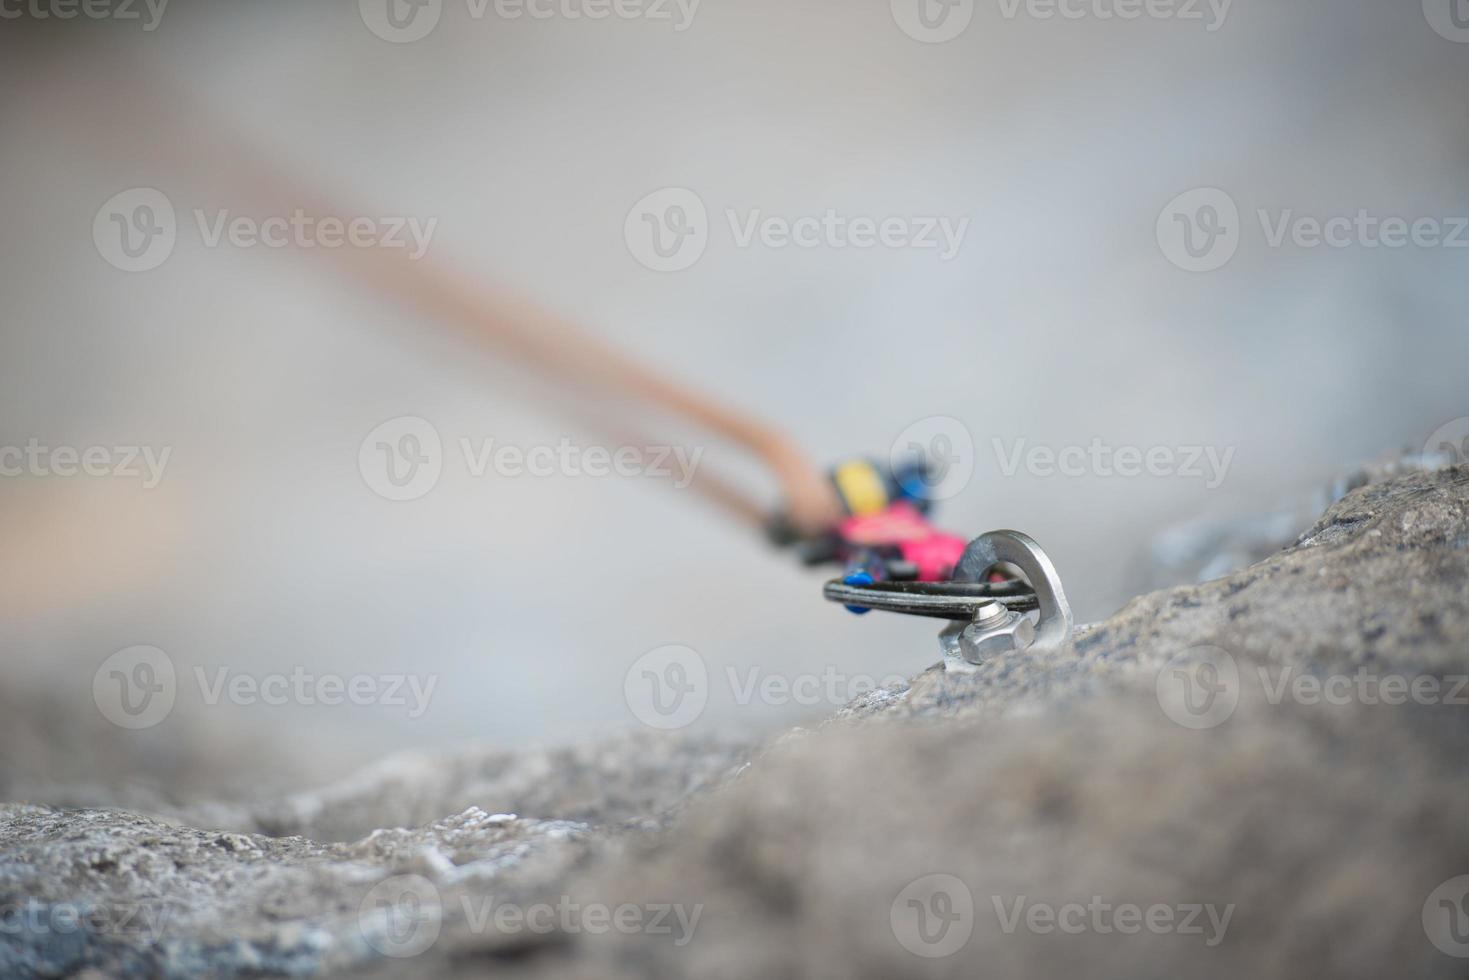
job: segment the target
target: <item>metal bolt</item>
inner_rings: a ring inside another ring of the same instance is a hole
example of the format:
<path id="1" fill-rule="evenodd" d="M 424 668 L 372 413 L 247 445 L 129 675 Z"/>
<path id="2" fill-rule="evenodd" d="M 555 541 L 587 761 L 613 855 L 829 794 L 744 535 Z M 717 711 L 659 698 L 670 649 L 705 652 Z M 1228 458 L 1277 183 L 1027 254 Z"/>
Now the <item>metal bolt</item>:
<path id="1" fill-rule="evenodd" d="M 1002 603 L 995 601 L 987 601 L 977 607 L 972 617 L 973 623 L 979 626 L 986 627 L 1000 622 L 1008 615 L 1009 611 Z"/>
<path id="2" fill-rule="evenodd" d="M 1000 617 L 975 622 L 964 628 L 959 638 L 959 646 L 965 660 L 977 665 L 997 655 L 1024 651 L 1032 645 L 1035 637 L 1034 623 L 1022 613 L 1005 610 Z"/>

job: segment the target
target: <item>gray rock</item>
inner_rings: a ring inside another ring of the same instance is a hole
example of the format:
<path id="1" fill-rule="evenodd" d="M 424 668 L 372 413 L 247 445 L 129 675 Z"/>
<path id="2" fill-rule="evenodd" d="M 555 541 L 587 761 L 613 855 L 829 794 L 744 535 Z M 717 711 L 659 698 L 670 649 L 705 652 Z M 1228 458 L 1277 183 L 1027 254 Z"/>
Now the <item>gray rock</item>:
<path id="1" fill-rule="evenodd" d="M 372 888 L 406 878 L 441 884 L 449 894 L 470 884 L 522 895 L 560 880 L 588 847 L 589 827 L 570 821 L 525 819 L 473 809 L 414 830 L 381 830 L 351 844 L 319 844 L 303 838 L 207 832 L 117 810 L 69 810 L 13 804 L 0 808 L 0 908 L 4 908 L 0 976 L 67 976 L 91 968 L 110 976 L 234 976 L 259 973 L 309 975 L 358 964 L 394 947 L 373 929 Z"/>
<path id="2" fill-rule="evenodd" d="M 1161 531 L 1152 539 L 1144 580 L 1149 588 L 1166 587 L 1185 582 L 1202 582 L 1223 576 L 1265 559 L 1291 542 L 1324 511 L 1351 491 L 1363 486 L 1417 472 L 1433 471 L 1457 462 L 1450 454 L 1405 451 L 1367 465 L 1298 498 L 1280 502 L 1276 508 L 1264 513 L 1224 518 L 1199 517 Z"/>
<path id="3" fill-rule="evenodd" d="M 600 742 L 514 753 L 480 747 L 434 753 L 399 753 L 334 784 L 260 803 L 178 809 L 177 818 L 210 826 L 243 828 L 275 835 L 299 835 L 326 841 L 346 840 L 382 827 L 411 827 L 472 806 L 529 814 L 549 814 L 610 829 L 632 822 L 648 828 L 669 817 L 693 794 L 717 782 L 747 759 L 750 747 L 740 742 L 706 737 L 667 738 L 651 732 L 618 733 Z"/>
<path id="4" fill-rule="evenodd" d="M 1462 976 L 1450 925 L 1469 886 L 1469 784 L 1462 779 L 1469 718 L 1469 470 L 1452 468 L 1369 482 L 1336 503 L 1290 547 L 1228 577 L 1142 596 L 1056 653 L 999 657 L 966 676 L 926 671 L 908 687 L 871 692 L 815 731 L 795 731 L 756 751 L 711 740 L 645 736 L 560 752 L 406 755 L 328 788 L 251 803 L 169 804 L 153 813 L 27 805 L 0 807 L 0 975 L 290 975 L 369 970 L 379 976 L 753 976 Z M 94 916 L 86 929 L 55 929 L 60 909 Z M 140 932 L 118 922 L 126 908 L 156 910 Z M 608 926 L 620 908 L 631 930 Z"/>

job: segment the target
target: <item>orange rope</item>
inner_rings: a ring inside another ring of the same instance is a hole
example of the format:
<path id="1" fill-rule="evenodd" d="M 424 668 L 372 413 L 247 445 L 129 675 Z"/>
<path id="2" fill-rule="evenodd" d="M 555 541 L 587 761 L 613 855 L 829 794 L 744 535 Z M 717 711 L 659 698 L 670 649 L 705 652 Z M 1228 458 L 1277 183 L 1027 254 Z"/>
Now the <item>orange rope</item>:
<path id="1" fill-rule="evenodd" d="M 653 371 L 609 345 L 533 303 L 424 258 L 411 260 L 403 249 L 341 249 L 326 253 L 341 257 L 343 267 L 357 280 L 443 321 L 454 323 L 477 341 L 489 341 L 511 351 L 558 381 L 624 394 L 687 419 L 747 449 L 771 471 L 783 494 L 784 515 L 801 530 L 817 531 L 837 521 L 840 508 L 824 474 L 788 436 L 737 407 L 729 406 Z M 224 186 L 254 196 L 257 204 L 279 209 L 286 200 L 318 215 L 358 213 L 326 206 L 323 197 L 300 186 L 218 128 L 199 126 L 203 113 L 188 105 L 177 87 L 166 88 L 112 64 L 83 89 L 87 97 L 78 101 L 100 115 L 98 122 L 116 130 L 155 158 L 164 146 L 172 159 L 184 158 Z M 701 470 L 693 483 L 736 518 L 762 524 L 770 517 L 766 509 L 738 488 Z M 77 85 L 76 64 L 68 64 L 69 83 Z M 80 106 L 68 104 L 65 111 L 73 116 Z"/>

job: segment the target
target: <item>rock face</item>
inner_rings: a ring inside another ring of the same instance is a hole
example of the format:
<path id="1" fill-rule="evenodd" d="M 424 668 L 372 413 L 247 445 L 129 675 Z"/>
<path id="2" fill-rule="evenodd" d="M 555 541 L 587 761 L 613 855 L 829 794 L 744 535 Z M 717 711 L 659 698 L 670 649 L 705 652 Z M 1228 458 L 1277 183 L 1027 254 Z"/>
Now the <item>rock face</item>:
<path id="1" fill-rule="evenodd" d="M 1469 587 L 1469 470 L 1451 468 L 1373 482 L 1340 499 L 1293 546 L 1224 579 L 1144 595 L 1055 654 L 998 658 L 966 676 L 927 671 L 904 690 L 874 692 L 820 727 L 755 748 L 673 736 L 628 737 L 557 753 L 405 756 L 324 790 L 250 804 L 181 804 L 140 811 L 17 804 L 0 807 L 0 976 L 319 974 L 631 977 L 1155 976 L 1463 976 L 1469 943 Z"/>
<path id="2" fill-rule="evenodd" d="M 431 875 L 442 881 L 482 879 L 529 888 L 537 879 L 558 879 L 584 850 L 589 828 L 576 822 L 529 820 L 472 809 L 415 830 L 382 830 L 352 844 L 321 845 L 300 837 L 280 838 L 193 830 L 124 811 L 66 811 L 23 805 L 6 808 L 4 872 L 7 880 L 7 942 L 0 966 L 6 975 L 58 976 L 94 966 L 111 975 L 233 975 L 256 972 L 302 975 L 357 963 L 376 955 L 375 944 L 392 950 L 391 942 L 373 930 L 367 894 L 388 868 Z"/>

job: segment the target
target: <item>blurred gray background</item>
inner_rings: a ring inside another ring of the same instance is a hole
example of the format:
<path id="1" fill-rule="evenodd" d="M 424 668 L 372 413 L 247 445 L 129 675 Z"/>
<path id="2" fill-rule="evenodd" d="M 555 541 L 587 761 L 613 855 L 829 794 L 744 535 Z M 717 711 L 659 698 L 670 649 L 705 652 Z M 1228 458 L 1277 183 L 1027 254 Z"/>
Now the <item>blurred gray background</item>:
<path id="1" fill-rule="evenodd" d="M 473 17 L 464 0 L 445 0 L 437 28 L 413 44 L 375 37 L 356 3 L 170 4 L 157 22 L 24 17 L 0 21 L 0 444 L 172 446 L 165 479 L 0 477 L 0 682 L 16 709 L 44 705 L 50 731 L 98 732 L 46 758 L 84 777 L 167 779 L 186 742 L 261 746 L 261 767 L 322 757 L 331 771 L 390 750 L 481 739 L 510 746 L 587 737 L 639 724 L 624 701 L 624 672 L 645 651 L 674 642 L 698 650 L 715 679 L 700 726 L 762 731 L 828 714 L 832 705 L 736 704 L 724 672 L 911 674 L 937 659 L 933 624 L 889 616 L 850 617 L 819 599 L 824 570 L 804 570 L 688 493 L 641 479 L 468 477 L 452 460 L 428 497 L 395 504 L 372 494 L 357 467 L 359 443 L 383 420 L 426 417 L 452 446 L 460 436 L 526 445 L 590 438 L 526 397 L 515 366 L 475 352 L 414 310 L 385 301 L 300 250 L 208 248 L 185 226 L 167 263 L 129 274 L 102 260 L 90 231 L 102 202 L 128 187 L 158 187 L 184 212 L 226 206 L 181 151 L 174 166 L 130 142 L 131 121 L 177 110 L 159 91 L 191 99 L 198 116 L 364 212 L 437 218 L 430 255 L 534 298 L 657 367 L 785 426 L 817 459 L 886 451 L 905 427 L 935 414 L 960 418 L 974 436 L 974 479 L 937 514 L 959 532 L 1023 528 L 1051 552 L 1082 621 L 1102 618 L 1149 584 L 1149 539 L 1183 519 L 1257 514 L 1465 414 L 1469 249 L 1267 246 L 1254 214 L 1469 216 L 1469 46 L 1440 35 L 1416 0 L 1235 1 L 1219 29 L 1181 19 L 1042 19 L 979 1 L 966 31 L 942 45 L 914 40 L 884 2 L 703 1 L 685 31 L 669 20 Z M 925 250 L 735 247 L 724 209 L 775 214 L 946 215 L 971 219 L 962 250 L 951 262 Z M 236 672 L 415 672 L 439 677 L 430 709 L 203 704 L 190 677 L 223 665 Z M 1109 445 L 1235 447 L 1227 479 L 1003 476 L 990 440 L 1084 446 L 1096 436 Z M 137 643 L 165 649 L 185 679 L 171 717 L 145 733 L 98 727 L 92 675 L 110 653 Z M 715 224 L 706 253 L 688 270 L 658 274 L 631 255 L 622 228 L 635 201 L 667 185 L 697 191 Z M 1244 216 L 1238 254 L 1214 273 L 1183 272 L 1160 249 L 1154 224 L 1174 196 L 1199 186 L 1224 189 Z M 106 84 L 114 64 L 130 65 L 155 88 Z M 142 747 L 113 765 L 107 742 Z"/>

